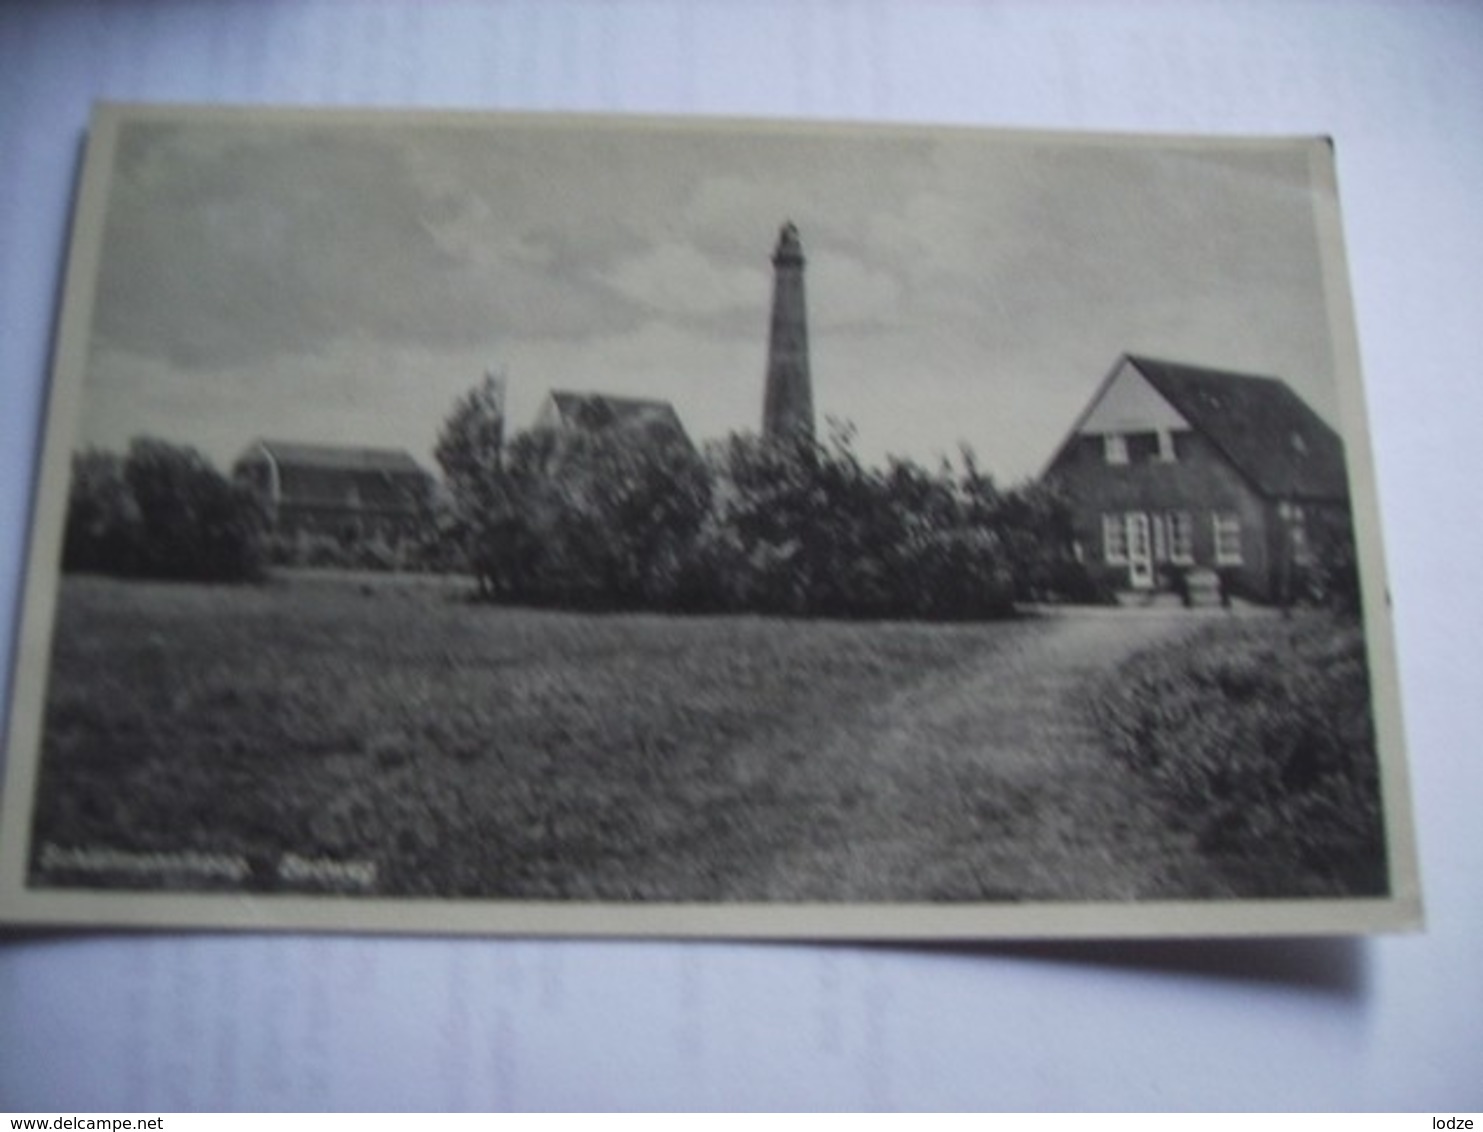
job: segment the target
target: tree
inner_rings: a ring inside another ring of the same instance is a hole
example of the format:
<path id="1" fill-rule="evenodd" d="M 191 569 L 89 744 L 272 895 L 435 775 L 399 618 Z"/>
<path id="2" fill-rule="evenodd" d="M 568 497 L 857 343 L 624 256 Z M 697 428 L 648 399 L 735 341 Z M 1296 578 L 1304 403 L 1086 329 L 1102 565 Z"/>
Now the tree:
<path id="1" fill-rule="evenodd" d="M 905 459 L 890 459 L 884 469 L 865 466 L 853 450 L 854 431 L 836 423 L 827 443 L 804 437 L 774 439 L 734 436 L 712 451 L 719 503 L 700 540 L 701 574 L 717 607 L 811 616 L 955 619 L 1000 616 L 1009 610 L 1013 597 L 1009 556 L 998 523 L 998 496 L 987 477 L 968 476 L 960 485 L 946 465 L 934 473 Z"/>
<path id="2" fill-rule="evenodd" d="M 1294 587 L 1301 600 L 1330 608 L 1345 615 L 1358 616 L 1362 609 L 1362 601 L 1357 552 L 1349 508 L 1335 509 L 1314 508 L 1307 521 L 1305 533 L 1308 543 L 1306 560 L 1298 569 Z"/>
<path id="3" fill-rule="evenodd" d="M 227 480 L 198 451 L 146 437 L 133 441 L 123 465 L 123 477 L 138 513 L 139 551 L 135 572 L 152 577 L 208 581 L 239 581 L 260 578 L 266 565 L 265 518 L 256 496 L 247 487 Z"/>
<path id="4" fill-rule="evenodd" d="M 535 429 L 506 440 L 501 377 L 492 373 L 456 403 L 440 433 L 435 454 L 446 480 L 452 514 L 444 530 L 477 578 L 481 597 L 595 608 L 665 607 L 673 602 L 693 540 L 711 500 L 707 468 L 686 439 L 667 430 L 620 423 L 597 429 Z"/>
<path id="5" fill-rule="evenodd" d="M 455 555 L 465 560 L 476 575 L 482 596 L 492 596 L 503 587 L 497 557 L 511 513 L 504 470 L 505 446 L 504 374 L 493 371 L 456 403 L 440 431 L 434 454 L 443 474 L 448 494 L 447 509 L 442 519 L 443 535 L 456 546 Z"/>
<path id="6" fill-rule="evenodd" d="M 465 505 L 475 509 L 497 494 L 503 461 L 505 426 L 504 392 L 505 378 L 501 372 L 489 371 L 480 384 L 459 399 L 441 429 L 434 453 L 456 505 Z"/>
<path id="7" fill-rule="evenodd" d="M 62 555 L 62 569 L 72 571 L 129 574 L 137 571 L 140 553 L 140 515 L 124 476 L 123 462 L 117 454 L 91 449 L 74 455 Z"/>
<path id="8" fill-rule="evenodd" d="M 707 467 L 686 439 L 667 432 L 634 428 L 615 427 L 592 433 L 579 432 L 560 439 L 548 482 L 559 491 L 561 539 L 571 561 L 581 572 L 583 587 L 595 592 L 601 604 L 623 607 L 661 607 L 671 605 L 694 540 L 711 502 L 711 485 Z"/>
<path id="9" fill-rule="evenodd" d="M 1000 493 L 989 511 L 991 525 L 1000 532 L 1014 577 L 1017 597 L 1023 600 L 1041 600 L 1061 598 L 1084 600 L 1093 590 L 1083 565 L 1076 561 L 1072 548 L 1074 539 L 1070 509 L 1064 494 L 1056 485 L 1043 482 L 1030 482 Z"/>
<path id="10" fill-rule="evenodd" d="M 225 479 L 198 451 L 150 438 L 133 440 L 126 457 L 93 449 L 74 456 L 63 552 L 63 569 L 120 575 L 203 581 L 240 581 L 260 578 L 266 563 L 265 518 L 258 500 L 248 488 Z"/>
<path id="11" fill-rule="evenodd" d="M 594 432 L 538 430 L 518 435 L 507 450 L 499 498 L 480 526 L 489 541 L 478 549 L 496 593 L 541 603 L 592 608 L 665 608 L 673 604 L 695 536 L 710 504 L 710 484 L 704 464 L 684 440 L 638 428 L 614 427 Z"/>

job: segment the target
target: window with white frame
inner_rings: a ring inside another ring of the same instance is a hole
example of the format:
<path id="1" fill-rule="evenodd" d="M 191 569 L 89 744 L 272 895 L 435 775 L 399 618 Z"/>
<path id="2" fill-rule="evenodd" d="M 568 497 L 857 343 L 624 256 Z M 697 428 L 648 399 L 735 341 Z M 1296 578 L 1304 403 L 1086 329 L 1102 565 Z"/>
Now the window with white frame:
<path id="1" fill-rule="evenodd" d="M 1309 537 L 1304 513 L 1301 507 L 1293 507 L 1290 522 L 1290 537 L 1293 563 L 1302 567 L 1312 567 L 1316 562 L 1316 557 L 1312 543 Z"/>
<path id="2" fill-rule="evenodd" d="M 1165 516 L 1168 536 L 1168 560 L 1177 565 L 1192 565 L 1194 561 L 1193 534 L 1193 517 L 1187 512 L 1170 512 Z M 1239 531 L 1237 545 L 1239 550 Z"/>
<path id="3" fill-rule="evenodd" d="M 1104 454 L 1106 463 L 1110 465 L 1125 465 L 1129 463 L 1127 441 L 1124 435 L 1116 433 L 1109 433 L 1104 435 Z"/>
<path id="4" fill-rule="evenodd" d="M 1215 561 L 1217 565 L 1240 565 L 1243 561 L 1241 538 L 1241 525 L 1239 516 L 1231 512 L 1217 512 L 1212 515 L 1212 520 Z"/>
<path id="5" fill-rule="evenodd" d="M 1103 538 L 1103 557 L 1105 562 L 1112 564 L 1125 564 L 1127 560 L 1127 542 L 1126 529 L 1123 514 L 1104 514 L 1102 518 Z"/>

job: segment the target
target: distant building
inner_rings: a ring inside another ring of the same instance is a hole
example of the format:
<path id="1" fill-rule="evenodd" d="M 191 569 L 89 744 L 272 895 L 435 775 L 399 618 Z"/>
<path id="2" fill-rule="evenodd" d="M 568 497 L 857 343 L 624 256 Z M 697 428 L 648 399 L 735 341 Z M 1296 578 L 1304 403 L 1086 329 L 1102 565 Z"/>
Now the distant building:
<path id="1" fill-rule="evenodd" d="M 1312 564 L 1314 530 L 1337 519 L 1347 529 L 1349 497 L 1343 446 L 1339 435 L 1282 381 L 1126 355 L 1115 364 L 1050 461 L 1044 476 L 1064 488 L 1071 502 L 1074 534 L 1082 560 L 1105 569 L 1127 589 L 1147 591 L 1172 585 L 1187 585 L 1191 576 L 1219 577 L 1232 589 L 1261 600 L 1282 601 L 1292 596 L 1294 573 Z"/>
<path id="2" fill-rule="evenodd" d="M 805 263 L 797 227 L 789 221 L 781 229 L 772 260 L 774 267 L 774 289 L 770 325 L 764 404 L 763 435 L 768 438 L 802 435 L 812 438 L 815 432 L 803 274 Z"/>
<path id="3" fill-rule="evenodd" d="M 561 432 L 577 431 L 594 434 L 612 431 L 630 432 L 658 442 L 677 441 L 690 449 L 694 447 L 674 407 L 665 401 L 553 390 L 539 408 L 533 429 Z"/>
<path id="4" fill-rule="evenodd" d="M 432 478 L 410 455 L 400 450 L 320 445 L 260 440 L 249 446 L 234 464 L 233 477 L 255 489 L 265 504 L 276 535 L 287 538 L 303 535 L 329 536 L 344 541 L 377 538 L 393 543 L 415 533 L 431 488 Z"/>

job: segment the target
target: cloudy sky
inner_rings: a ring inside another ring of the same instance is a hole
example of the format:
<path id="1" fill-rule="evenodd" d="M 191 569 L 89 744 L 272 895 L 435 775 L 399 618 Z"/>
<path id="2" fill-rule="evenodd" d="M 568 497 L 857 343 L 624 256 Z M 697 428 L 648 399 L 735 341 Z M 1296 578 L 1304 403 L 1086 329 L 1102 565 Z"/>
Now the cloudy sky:
<path id="1" fill-rule="evenodd" d="M 493 365 L 508 372 L 511 425 L 523 428 L 552 388 L 668 398 L 698 441 L 760 425 L 771 283 L 770 255 L 780 224 L 791 218 L 803 234 L 816 411 L 854 424 L 867 457 L 896 453 L 931 462 L 967 443 L 991 471 L 1008 481 L 1036 473 L 1118 355 L 1127 351 L 1284 378 L 1326 418 L 1335 419 L 1332 363 L 1304 145 L 1125 143 L 978 133 L 614 124 L 483 118 L 227 118 L 131 120 L 120 129 L 101 256 L 80 444 L 120 449 L 143 432 L 201 448 L 225 469 L 254 437 L 403 447 L 428 464 L 439 426 L 457 397 Z"/>

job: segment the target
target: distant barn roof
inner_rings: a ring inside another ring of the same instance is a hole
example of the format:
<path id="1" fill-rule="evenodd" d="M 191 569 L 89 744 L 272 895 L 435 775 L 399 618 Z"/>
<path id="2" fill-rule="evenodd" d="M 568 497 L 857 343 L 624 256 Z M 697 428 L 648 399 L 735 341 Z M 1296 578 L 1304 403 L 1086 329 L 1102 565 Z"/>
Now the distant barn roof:
<path id="1" fill-rule="evenodd" d="M 1262 493 L 1270 497 L 1336 499 L 1348 497 L 1343 441 L 1295 392 L 1277 378 L 1247 375 L 1130 355 L 1127 360 Z"/>
<path id="2" fill-rule="evenodd" d="M 554 390 L 550 394 L 551 401 L 564 424 L 593 432 L 615 427 L 630 427 L 651 429 L 674 434 L 689 443 L 689 438 L 673 405 L 666 401 Z"/>
<path id="3" fill-rule="evenodd" d="M 264 450 L 281 466 L 309 468 L 350 472 L 379 472 L 403 474 L 423 474 L 423 470 L 414 458 L 404 451 L 392 449 L 322 445 L 266 440 L 259 440 L 249 447 L 248 454 L 260 449 Z"/>

